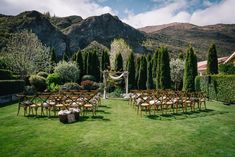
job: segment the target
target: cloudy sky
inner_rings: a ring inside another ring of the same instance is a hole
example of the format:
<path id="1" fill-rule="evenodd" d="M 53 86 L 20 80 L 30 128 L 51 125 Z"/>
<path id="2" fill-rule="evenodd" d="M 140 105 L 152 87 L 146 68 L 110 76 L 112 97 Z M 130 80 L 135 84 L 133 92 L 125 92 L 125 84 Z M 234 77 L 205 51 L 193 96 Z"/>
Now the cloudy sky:
<path id="1" fill-rule="evenodd" d="M 49 11 L 53 15 L 59 16 L 78 15 L 84 18 L 91 16 L 98 15 L 106 13 L 110 13 L 113 15 L 117 15 L 121 20 L 130 25 L 136 28 L 152 25 L 157 25 L 170 23 L 175 22 L 187 22 L 192 23 L 198 25 L 207 25 L 211 24 L 224 23 L 228 24 L 235 23 L 235 0 L 0 0 L 0 13 L 2 14 L 15 15 L 23 11 L 30 10 L 37 10 L 41 12 L 45 12 Z"/>

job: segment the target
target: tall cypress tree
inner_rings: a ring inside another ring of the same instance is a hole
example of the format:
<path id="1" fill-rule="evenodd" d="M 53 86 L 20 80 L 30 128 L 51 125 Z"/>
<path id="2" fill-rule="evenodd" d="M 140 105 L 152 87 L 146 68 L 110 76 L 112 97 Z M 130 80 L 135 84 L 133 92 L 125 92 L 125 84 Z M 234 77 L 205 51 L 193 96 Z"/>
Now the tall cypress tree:
<path id="1" fill-rule="evenodd" d="M 92 61 L 93 59 L 92 67 L 93 71 L 92 69 L 92 75 L 95 76 L 97 82 L 101 81 L 100 80 L 100 64 L 97 52 L 95 50 L 92 54 Z"/>
<path id="2" fill-rule="evenodd" d="M 160 83 L 160 76 L 161 70 L 160 72 L 161 68 L 160 70 L 161 63 L 162 59 L 161 61 L 162 51 L 159 50 L 158 53 L 157 57 L 156 70 L 156 89 L 160 89 L 161 88 Z"/>
<path id="3" fill-rule="evenodd" d="M 184 73 L 183 86 L 183 90 L 186 91 L 194 91 L 195 89 L 195 78 L 197 74 L 197 58 L 191 45 L 187 50 L 186 54 L 185 63 Z"/>
<path id="4" fill-rule="evenodd" d="M 161 56 L 160 61 L 161 59 L 160 63 L 161 62 L 159 69 L 160 73 L 159 74 L 159 79 L 160 89 L 169 89 L 171 88 L 171 84 L 170 69 L 170 65 L 169 61 L 170 62 L 169 58 L 168 49 L 164 47 L 161 47 L 160 52 L 161 50 Z"/>
<path id="5" fill-rule="evenodd" d="M 87 73 L 87 64 L 88 52 L 84 51 L 86 52 L 83 52 L 83 74 L 86 75 Z"/>
<path id="6" fill-rule="evenodd" d="M 138 57 L 136 61 L 136 65 L 135 74 L 135 79 L 136 85 L 138 88 L 137 84 L 139 76 L 139 71 L 140 65 L 141 57 Z"/>
<path id="7" fill-rule="evenodd" d="M 115 71 L 123 71 L 123 59 L 121 53 L 120 53 L 116 55 L 115 64 Z"/>
<path id="8" fill-rule="evenodd" d="M 143 56 L 141 58 L 139 70 L 139 77 L 137 83 L 138 89 L 146 89 L 147 74 L 147 63 L 146 58 L 147 57 Z"/>
<path id="9" fill-rule="evenodd" d="M 215 44 L 212 44 L 210 48 L 208 53 L 207 66 L 207 74 L 218 74 L 218 61 L 216 48 Z"/>
<path id="10" fill-rule="evenodd" d="M 153 84 L 152 69 L 152 56 L 149 54 L 148 53 L 147 60 L 147 81 L 146 85 L 147 89 L 152 89 L 153 88 Z"/>
<path id="11" fill-rule="evenodd" d="M 101 58 L 101 67 L 100 65 L 101 71 L 108 70 L 109 70 L 110 66 L 110 61 L 108 51 L 104 50 L 106 51 L 103 51 Z M 100 81 L 102 81 L 103 80 L 103 76 L 101 72 L 100 77 Z"/>
<path id="12" fill-rule="evenodd" d="M 93 71 L 93 62 L 94 64 L 93 59 L 93 53 L 92 52 L 88 52 L 87 57 L 86 63 L 87 62 L 86 64 L 87 68 L 86 66 L 87 69 L 86 70 L 88 75 L 92 75 Z"/>
<path id="13" fill-rule="evenodd" d="M 135 67 L 134 54 L 132 51 L 131 54 L 129 56 L 127 63 L 127 67 L 126 69 L 129 73 L 128 80 L 129 86 L 132 90 L 134 88 L 136 84 L 135 77 Z"/>
<path id="14" fill-rule="evenodd" d="M 83 75 L 84 75 L 83 60 L 82 54 L 80 50 L 73 56 L 72 60 L 73 58 L 73 61 L 75 61 L 79 67 L 80 71 L 80 76 L 79 80 L 80 82 Z"/>
<path id="15" fill-rule="evenodd" d="M 57 57 L 55 51 L 55 49 L 53 47 L 51 50 L 50 48 L 51 54 L 51 62 L 53 63 L 57 63 Z"/>
<path id="16" fill-rule="evenodd" d="M 158 53 L 158 49 L 155 50 L 157 51 L 155 51 L 153 56 L 152 59 L 152 77 L 155 78 L 156 78 L 156 71 L 157 67 Z"/>

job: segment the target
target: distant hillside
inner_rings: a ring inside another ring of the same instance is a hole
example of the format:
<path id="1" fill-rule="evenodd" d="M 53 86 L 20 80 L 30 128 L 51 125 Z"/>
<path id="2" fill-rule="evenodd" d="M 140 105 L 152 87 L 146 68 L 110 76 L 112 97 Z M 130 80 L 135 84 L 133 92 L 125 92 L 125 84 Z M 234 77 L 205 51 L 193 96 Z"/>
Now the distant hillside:
<path id="1" fill-rule="evenodd" d="M 235 24 L 227 25 L 229 24 L 221 24 L 205 26 L 198 26 L 186 23 L 174 23 L 166 25 L 155 26 L 140 28 L 139 30 L 143 31 L 147 33 L 149 37 L 148 42 L 146 42 L 146 46 L 150 49 L 154 49 L 160 45 L 166 45 L 175 52 L 180 51 L 180 50 L 185 51 L 185 48 L 191 43 L 195 48 L 198 54 L 199 59 L 201 60 L 206 58 L 208 49 L 211 43 L 215 43 L 217 47 L 218 55 L 220 57 L 228 55 L 235 51 Z"/>

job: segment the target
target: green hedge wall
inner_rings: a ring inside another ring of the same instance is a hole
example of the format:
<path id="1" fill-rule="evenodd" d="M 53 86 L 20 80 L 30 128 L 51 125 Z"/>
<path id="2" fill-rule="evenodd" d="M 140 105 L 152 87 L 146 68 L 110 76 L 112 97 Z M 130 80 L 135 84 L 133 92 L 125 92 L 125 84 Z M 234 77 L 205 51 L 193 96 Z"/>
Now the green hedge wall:
<path id="1" fill-rule="evenodd" d="M 197 76 L 195 80 L 196 85 L 196 89 L 205 92 L 209 97 L 211 99 L 224 102 L 235 102 L 235 75 L 212 75 L 210 81 L 208 81 L 208 76 Z"/>
<path id="2" fill-rule="evenodd" d="M 0 80 L 0 96 L 5 95 L 18 93 L 23 91 L 24 90 L 25 82 L 24 80 Z"/>

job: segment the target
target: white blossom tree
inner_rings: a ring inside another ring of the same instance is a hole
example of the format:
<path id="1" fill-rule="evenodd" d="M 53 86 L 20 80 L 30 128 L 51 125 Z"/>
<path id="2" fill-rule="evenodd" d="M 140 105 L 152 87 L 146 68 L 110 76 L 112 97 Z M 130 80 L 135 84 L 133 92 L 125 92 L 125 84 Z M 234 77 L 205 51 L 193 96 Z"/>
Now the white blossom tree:
<path id="1" fill-rule="evenodd" d="M 125 39 L 120 38 L 118 39 L 114 39 L 112 43 L 111 42 L 110 58 L 110 64 L 112 69 L 114 69 L 115 65 L 115 61 L 117 54 L 121 53 L 123 60 L 123 66 L 125 70 L 126 66 L 126 63 L 128 58 L 132 51 L 132 50 L 129 46 L 124 40 Z"/>
<path id="2" fill-rule="evenodd" d="M 51 67 L 51 58 L 50 49 L 43 45 L 39 40 L 35 34 L 30 31 L 25 31 L 14 33 L 9 40 L 8 45 L 7 43 L 6 49 L 3 53 L 4 57 L 6 57 L 10 62 L 8 66 L 14 72 L 19 74 L 23 78 L 37 72 L 42 71 L 49 72 L 49 71 Z"/>
<path id="3" fill-rule="evenodd" d="M 175 89 L 179 89 L 178 88 L 180 84 L 181 82 L 182 84 L 184 73 L 184 61 L 180 59 L 172 59 L 170 62 L 171 76 L 171 80 L 173 81 L 175 85 Z"/>

